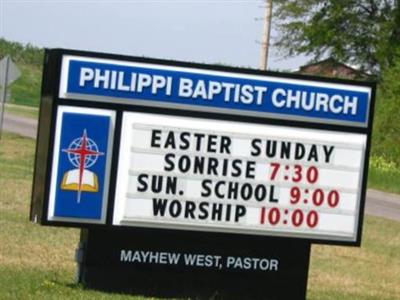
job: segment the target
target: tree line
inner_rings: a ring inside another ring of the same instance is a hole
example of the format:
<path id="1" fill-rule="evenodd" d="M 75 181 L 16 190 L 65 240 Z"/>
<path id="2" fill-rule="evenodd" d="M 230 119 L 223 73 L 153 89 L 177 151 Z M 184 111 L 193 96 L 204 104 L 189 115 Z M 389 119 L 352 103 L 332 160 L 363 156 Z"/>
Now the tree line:
<path id="1" fill-rule="evenodd" d="M 43 64 L 44 51 L 42 48 L 36 47 L 28 43 L 28 44 L 24 45 L 18 42 L 14 42 L 8 41 L 3 38 L 0 38 L 0 58 L 4 57 L 8 54 L 14 62 L 19 63 L 36 65 L 41 67 Z"/>

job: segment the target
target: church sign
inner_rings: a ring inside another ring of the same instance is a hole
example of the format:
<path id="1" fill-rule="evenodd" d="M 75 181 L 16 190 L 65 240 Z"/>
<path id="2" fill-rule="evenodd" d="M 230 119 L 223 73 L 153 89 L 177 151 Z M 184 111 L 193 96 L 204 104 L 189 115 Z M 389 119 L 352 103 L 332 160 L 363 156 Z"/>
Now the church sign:
<path id="1" fill-rule="evenodd" d="M 282 238 L 294 241 L 350 245 L 360 245 L 364 208 L 375 89 L 372 83 L 328 79 L 234 68 L 64 50 L 48 50 L 46 54 L 31 214 L 31 219 L 44 225 L 68 226 L 100 230 L 150 230 L 154 233 L 187 233 L 194 237 L 207 235 L 262 238 Z M 129 257 L 133 252 L 123 251 L 121 257 Z"/>

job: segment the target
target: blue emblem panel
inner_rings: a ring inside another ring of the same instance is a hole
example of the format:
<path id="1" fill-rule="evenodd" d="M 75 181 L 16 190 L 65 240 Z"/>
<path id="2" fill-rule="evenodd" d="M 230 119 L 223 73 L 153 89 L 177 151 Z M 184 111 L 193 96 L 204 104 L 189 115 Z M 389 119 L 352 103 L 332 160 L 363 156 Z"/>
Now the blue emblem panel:
<path id="1" fill-rule="evenodd" d="M 69 221 L 84 221 L 98 223 L 104 223 L 108 193 L 109 170 L 110 166 L 113 130 L 113 112 L 94 109 L 87 109 L 67 107 L 61 107 L 58 113 L 51 188 L 49 211 L 50 219 Z"/>

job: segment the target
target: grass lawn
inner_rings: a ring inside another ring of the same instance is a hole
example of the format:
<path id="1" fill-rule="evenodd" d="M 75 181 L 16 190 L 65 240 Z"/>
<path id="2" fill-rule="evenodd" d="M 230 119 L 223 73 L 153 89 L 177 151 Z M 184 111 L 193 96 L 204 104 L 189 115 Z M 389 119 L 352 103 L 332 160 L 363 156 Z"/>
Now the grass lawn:
<path id="1" fill-rule="evenodd" d="M 6 132 L 0 142 L 0 293 L 0 299 L 143 299 L 139 297 L 105 293 L 86 289 L 74 283 L 75 273 L 74 253 L 79 237 L 79 231 L 75 229 L 43 227 L 28 222 L 35 140 L 23 138 Z M 361 248 L 313 245 L 312 249 L 308 288 L 308 299 L 400 299 L 400 223 L 373 217 L 367 217 L 364 226 L 363 243 Z"/>
<path id="2" fill-rule="evenodd" d="M 400 183 L 399 185 L 400 177 L 400 169 L 395 169 L 387 171 L 382 170 L 377 168 L 371 167 L 369 171 L 368 180 L 368 187 L 371 188 L 376 189 L 387 192 L 400 194 Z"/>
<path id="3" fill-rule="evenodd" d="M 381 218 L 367 216 L 364 223 L 362 244 L 361 248 L 353 247 L 323 246 L 319 245 L 312 246 L 311 259 L 311 264 L 309 273 L 308 292 L 308 299 L 377 299 L 381 300 L 388 299 L 400 299 L 400 237 L 399 233 L 400 227 L 400 222 L 389 221 Z"/>
<path id="4" fill-rule="evenodd" d="M 41 87 L 42 71 L 42 67 L 34 65 L 28 64 L 23 64 L 19 63 L 18 66 L 21 72 L 21 77 L 17 80 L 11 85 L 12 101 L 15 104 L 35 107 L 39 107 L 40 91 Z"/>
<path id="5" fill-rule="evenodd" d="M 373 156 L 370 160 L 370 165 L 368 177 L 368 187 L 381 190 L 387 192 L 400 194 L 400 186 L 399 182 L 400 174 L 400 168 L 393 163 L 388 162 L 381 157 Z"/>

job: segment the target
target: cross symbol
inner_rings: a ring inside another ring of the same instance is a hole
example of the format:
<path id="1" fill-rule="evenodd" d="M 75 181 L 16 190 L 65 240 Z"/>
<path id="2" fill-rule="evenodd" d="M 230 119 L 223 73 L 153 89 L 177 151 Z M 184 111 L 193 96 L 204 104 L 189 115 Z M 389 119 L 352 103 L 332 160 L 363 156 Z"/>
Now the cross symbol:
<path id="1" fill-rule="evenodd" d="M 86 129 L 84 129 L 83 134 L 81 138 L 81 144 L 80 148 L 74 149 L 63 149 L 62 151 L 67 153 L 71 153 L 75 154 L 79 156 L 79 173 L 78 194 L 78 203 L 80 203 L 81 193 L 82 187 L 83 175 L 85 168 L 85 164 L 87 157 L 88 156 L 93 155 L 97 156 L 104 155 L 104 153 L 91 150 L 87 148 L 88 140 L 87 133 Z"/>

